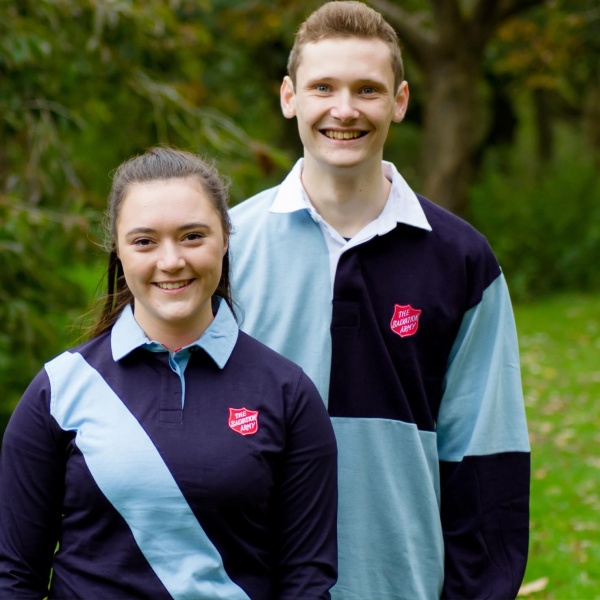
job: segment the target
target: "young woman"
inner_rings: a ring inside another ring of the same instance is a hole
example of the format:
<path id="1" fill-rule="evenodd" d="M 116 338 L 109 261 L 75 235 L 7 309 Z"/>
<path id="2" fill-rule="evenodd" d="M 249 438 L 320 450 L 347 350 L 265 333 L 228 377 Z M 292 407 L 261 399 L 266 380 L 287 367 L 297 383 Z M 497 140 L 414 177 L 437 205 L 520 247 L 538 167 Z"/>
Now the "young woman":
<path id="1" fill-rule="evenodd" d="M 115 174 L 107 212 L 109 264 L 107 301 L 90 340 L 50 361 L 29 386 L 7 426 L 0 461 L 0 598 L 103 598 L 265 600 L 327 598 L 336 578 L 336 446 L 330 421 L 316 388 L 298 367 L 238 330 L 232 307 L 229 284 L 227 189 L 216 172 L 197 156 L 173 149 L 155 148 L 122 164 Z"/>

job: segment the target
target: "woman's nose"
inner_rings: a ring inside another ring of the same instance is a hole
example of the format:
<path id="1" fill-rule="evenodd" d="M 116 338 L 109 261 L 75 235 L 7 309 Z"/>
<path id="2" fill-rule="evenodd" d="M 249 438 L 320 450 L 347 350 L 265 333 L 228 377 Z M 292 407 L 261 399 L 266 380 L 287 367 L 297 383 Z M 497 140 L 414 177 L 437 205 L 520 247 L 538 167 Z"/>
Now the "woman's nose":
<path id="1" fill-rule="evenodd" d="M 158 268 L 167 272 L 173 272 L 179 270 L 185 266 L 185 260 L 176 244 L 165 244 L 162 248 L 160 257 L 157 264 Z"/>

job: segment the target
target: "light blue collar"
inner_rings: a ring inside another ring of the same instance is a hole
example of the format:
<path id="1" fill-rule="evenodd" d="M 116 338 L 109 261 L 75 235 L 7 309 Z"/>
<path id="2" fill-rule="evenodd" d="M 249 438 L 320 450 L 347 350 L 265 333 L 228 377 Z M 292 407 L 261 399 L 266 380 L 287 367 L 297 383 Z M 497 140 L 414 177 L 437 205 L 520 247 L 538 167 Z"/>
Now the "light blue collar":
<path id="1" fill-rule="evenodd" d="M 226 302 L 221 298 L 215 298 L 218 305 L 217 312 L 212 322 L 199 339 L 179 350 L 175 354 L 183 353 L 188 355 L 192 348 L 201 348 L 209 355 L 219 368 L 223 368 L 230 356 L 237 340 L 239 330 L 233 314 Z M 167 351 L 167 349 L 158 342 L 149 340 L 135 319 L 131 305 L 127 305 L 123 310 L 112 328 L 111 337 L 111 346 L 113 359 L 117 362 L 139 347 L 143 347 L 150 351 Z"/>

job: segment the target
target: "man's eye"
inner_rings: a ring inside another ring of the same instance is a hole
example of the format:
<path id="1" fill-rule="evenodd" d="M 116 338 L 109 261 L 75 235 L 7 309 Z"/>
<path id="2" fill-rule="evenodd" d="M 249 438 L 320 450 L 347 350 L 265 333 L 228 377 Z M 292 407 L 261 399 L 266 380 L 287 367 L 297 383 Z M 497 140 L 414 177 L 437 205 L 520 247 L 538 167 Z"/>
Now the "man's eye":
<path id="1" fill-rule="evenodd" d="M 318 85 L 316 89 L 320 92 L 325 92 L 329 91 L 329 86 L 328 86 L 324 84 L 320 84 L 322 85 Z"/>
<path id="2" fill-rule="evenodd" d="M 366 87 L 364 88 L 363 89 L 363 93 L 369 95 L 375 93 L 375 88 L 371 87 Z"/>

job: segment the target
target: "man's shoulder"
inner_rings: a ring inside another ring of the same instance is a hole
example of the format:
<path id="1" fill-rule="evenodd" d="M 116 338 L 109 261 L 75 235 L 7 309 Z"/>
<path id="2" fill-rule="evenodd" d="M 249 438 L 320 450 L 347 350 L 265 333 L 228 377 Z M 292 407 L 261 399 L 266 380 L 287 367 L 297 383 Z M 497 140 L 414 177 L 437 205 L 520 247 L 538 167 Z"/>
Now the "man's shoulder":
<path id="1" fill-rule="evenodd" d="M 416 194 L 425 214 L 435 236 L 449 242 L 472 245 L 476 247 L 488 246 L 485 236 L 472 225 L 464 219 L 444 208 L 420 194 Z"/>
<path id="2" fill-rule="evenodd" d="M 500 268 L 495 255 L 485 236 L 465 220 L 426 198 L 417 194 L 418 199 L 432 228 L 431 232 L 427 234 L 429 241 L 429 247 L 435 256 L 443 255 L 445 269 L 459 268 L 457 270 L 467 269 L 473 278 L 487 286 L 500 275 Z"/>
<path id="3" fill-rule="evenodd" d="M 235 222 L 249 218 L 254 218 L 259 214 L 267 212 L 275 199 L 280 185 L 264 190 L 247 199 L 232 207 L 229 212 L 233 221 Z"/>

